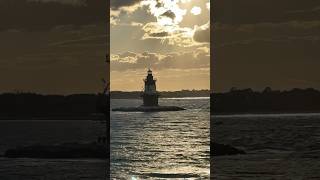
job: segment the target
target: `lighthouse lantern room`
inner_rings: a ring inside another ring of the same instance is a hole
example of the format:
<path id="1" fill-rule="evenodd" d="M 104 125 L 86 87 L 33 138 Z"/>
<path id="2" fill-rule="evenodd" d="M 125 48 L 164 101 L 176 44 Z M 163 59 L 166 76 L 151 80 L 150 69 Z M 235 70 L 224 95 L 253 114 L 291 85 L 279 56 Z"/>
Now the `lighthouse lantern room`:
<path id="1" fill-rule="evenodd" d="M 144 78 L 144 85 L 145 83 L 144 91 L 142 95 L 143 99 L 143 105 L 146 106 L 158 106 L 158 99 L 159 95 L 156 90 L 156 80 L 153 78 L 152 71 L 149 69 L 147 73 L 147 76 L 145 80 Z"/>

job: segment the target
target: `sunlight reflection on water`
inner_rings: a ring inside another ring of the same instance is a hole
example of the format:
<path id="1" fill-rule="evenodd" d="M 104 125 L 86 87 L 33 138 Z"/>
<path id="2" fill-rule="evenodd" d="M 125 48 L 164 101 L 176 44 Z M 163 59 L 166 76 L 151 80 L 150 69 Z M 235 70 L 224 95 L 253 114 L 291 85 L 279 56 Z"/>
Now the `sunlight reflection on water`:
<path id="1" fill-rule="evenodd" d="M 186 111 L 170 112 L 139 113 L 115 112 L 111 112 L 111 177 L 117 179 L 148 179 L 152 178 L 161 179 L 177 179 L 181 178 L 192 179 L 209 179 L 209 154 L 210 150 L 209 131 L 209 115 L 210 111 L 208 98 L 201 98 L 197 99 L 193 98 L 189 99 L 183 99 L 160 99 L 160 105 L 167 105 L 180 106 L 187 109 Z M 139 100 L 111 100 L 112 108 L 122 106 L 138 106 L 142 102 Z"/>

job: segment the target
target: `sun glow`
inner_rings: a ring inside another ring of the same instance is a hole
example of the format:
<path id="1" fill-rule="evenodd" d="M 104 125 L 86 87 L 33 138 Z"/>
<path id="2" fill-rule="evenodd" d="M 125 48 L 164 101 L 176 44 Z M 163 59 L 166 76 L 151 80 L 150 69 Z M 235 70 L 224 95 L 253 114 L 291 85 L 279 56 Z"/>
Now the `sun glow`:
<path id="1" fill-rule="evenodd" d="M 210 2 L 206 3 L 206 6 L 209 11 L 210 9 Z"/>
<path id="2" fill-rule="evenodd" d="M 157 19 L 157 21 L 161 23 L 161 25 L 169 25 L 178 24 L 183 20 L 183 16 L 186 15 L 187 11 L 187 10 L 180 8 L 178 4 L 179 2 L 179 0 L 162 0 L 158 1 L 150 0 L 145 0 L 141 2 L 141 4 L 149 7 L 149 9 L 150 13 L 154 15 Z"/>
<path id="3" fill-rule="evenodd" d="M 185 21 L 184 19 L 188 13 L 192 14 L 196 16 L 201 14 L 202 10 L 200 6 L 193 6 L 192 0 L 142 0 L 140 5 L 148 8 L 148 12 L 153 15 L 156 19 L 156 21 L 147 23 L 143 28 L 145 33 L 142 39 L 159 39 L 163 43 L 167 42 L 172 45 L 176 45 L 184 47 L 193 46 L 199 45 L 200 44 L 194 41 L 193 37 L 197 28 L 196 26 L 187 26 L 183 25 Z M 185 4 L 190 2 L 190 6 L 184 6 L 181 4 Z"/>
<path id="4" fill-rule="evenodd" d="M 197 6 L 196 6 L 192 8 L 190 12 L 194 15 L 198 15 L 201 14 L 201 8 Z"/>

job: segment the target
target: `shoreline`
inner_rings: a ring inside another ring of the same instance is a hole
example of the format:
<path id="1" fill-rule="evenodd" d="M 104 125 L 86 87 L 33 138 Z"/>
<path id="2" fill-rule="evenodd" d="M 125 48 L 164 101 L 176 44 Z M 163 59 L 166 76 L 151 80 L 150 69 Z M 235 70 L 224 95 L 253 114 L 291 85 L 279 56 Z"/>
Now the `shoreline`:
<path id="1" fill-rule="evenodd" d="M 313 115 L 320 115 L 320 111 L 298 111 L 300 112 L 286 111 L 288 112 L 282 111 L 284 112 L 277 111 L 271 112 L 273 111 L 266 111 L 264 112 L 245 112 L 227 113 L 212 113 L 211 112 L 210 117 L 219 116 L 260 116 L 267 115 L 265 116 L 276 115 Z"/>
<path id="2" fill-rule="evenodd" d="M 210 96 L 180 96 L 182 97 L 178 96 L 174 96 L 170 97 L 159 97 L 159 99 L 210 99 Z M 124 98 L 116 97 L 112 97 L 112 94 L 110 97 L 110 100 L 117 100 L 130 99 L 134 99 L 141 100 L 141 98 L 139 97 L 122 97 Z"/>
<path id="3" fill-rule="evenodd" d="M 105 121 L 106 118 L 105 118 L 104 114 L 93 114 L 89 115 L 82 115 L 84 116 L 78 115 L 60 115 L 54 116 L 56 115 L 50 116 L 36 116 L 32 117 L 28 116 L 10 117 L 6 116 L 7 117 L 1 117 L 0 115 L 0 121 L 8 121 L 12 120 L 13 121 L 18 120 L 16 121 L 23 120 L 28 120 L 33 121 L 31 120 L 39 121 L 44 120 L 42 121 L 51 120 L 82 120 L 99 121 Z"/>
<path id="4" fill-rule="evenodd" d="M 22 121 L 20 120 L 30 121 L 35 120 L 33 121 L 60 120 L 80 120 L 101 121 L 105 121 L 105 116 L 102 114 L 93 114 L 89 115 L 82 115 L 84 116 L 76 115 L 69 115 L 49 116 L 36 116 L 32 117 L 28 116 L 10 117 L 6 116 L 7 117 L 1 117 L 0 115 L 0 121 Z M 271 116 L 275 115 L 286 116 L 296 116 L 313 115 L 315 116 L 320 115 L 320 111 L 302 111 L 300 112 L 253 112 L 233 113 L 211 113 L 210 116 L 211 118 L 218 117 L 224 117 L 233 116 L 237 117 L 246 116 Z"/>

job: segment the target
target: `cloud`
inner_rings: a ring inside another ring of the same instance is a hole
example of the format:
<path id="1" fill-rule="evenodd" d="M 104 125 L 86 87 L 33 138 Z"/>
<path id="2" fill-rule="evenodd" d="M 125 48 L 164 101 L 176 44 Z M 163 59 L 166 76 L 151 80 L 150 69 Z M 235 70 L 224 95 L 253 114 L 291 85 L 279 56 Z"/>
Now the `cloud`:
<path id="1" fill-rule="evenodd" d="M 297 87 L 309 87 L 320 88 L 319 84 L 306 84 L 302 85 L 293 82 L 289 82 L 289 79 L 303 79 L 307 81 L 319 82 L 319 73 L 318 68 L 320 64 L 318 60 L 320 57 L 318 51 L 320 47 L 320 41 L 309 40 L 308 38 L 294 39 L 269 39 L 265 39 L 245 40 L 219 46 L 216 46 L 215 51 L 215 66 L 219 68 L 215 68 L 215 88 L 220 91 L 228 89 L 234 86 L 241 88 L 246 87 L 258 88 L 261 89 L 266 86 L 273 86 L 274 88 L 285 89 Z"/>
<path id="2" fill-rule="evenodd" d="M 166 37 L 170 34 L 167 32 L 163 32 L 165 31 L 161 32 L 151 33 L 148 35 L 151 37 L 157 37 L 155 38 L 162 37 Z"/>
<path id="3" fill-rule="evenodd" d="M 141 0 L 124 0 L 118 1 L 120 0 L 111 0 L 110 5 L 110 23 L 112 26 L 121 25 L 120 22 L 120 15 L 126 14 L 124 15 L 126 15 L 134 13 L 137 10 L 142 6 L 140 4 Z"/>
<path id="4" fill-rule="evenodd" d="M 161 40 L 162 43 L 166 43 L 170 45 L 173 45 L 183 47 L 202 46 L 204 42 L 205 43 L 209 42 L 210 37 L 210 31 L 209 29 L 205 29 L 206 25 L 200 27 L 190 28 L 186 27 L 182 28 L 177 25 L 168 27 L 159 25 L 157 22 L 152 22 L 145 24 L 142 28 L 142 29 L 145 33 L 142 38 L 143 40 L 150 39 L 157 39 Z M 198 30 L 196 38 L 194 40 L 194 33 Z M 207 36 L 209 36 L 208 40 L 203 38 L 207 38 Z"/>
<path id="5" fill-rule="evenodd" d="M 210 22 L 206 23 L 208 24 L 204 24 L 204 25 L 197 28 L 196 28 L 193 38 L 196 42 L 205 43 L 209 43 L 210 41 Z"/>
<path id="6" fill-rule="evenodd" d="M 233 25 L 219 24 L 215 24 L 214 30 L 214 34 L 215 44 L 217 47 L 240 42 L 244 42 L 249 43 L 254 41 L 258 39 L 266 41 L 273 41 L 274 43 L 281 42 L 290 42 L 293 40 L 301 39 L 307 40 L 311 43 L 313 41 L 317 40 L 320 35 L 320 21 L 287 21 L 289 22 L 273 23 L 261 23 L 251 24 Z"/>
<path id="7" fill-rule="evenodd" d="M 187 12 L 186 10 L 180 7 L 178 1 L 161 1 L 161 3 L 158 2 L 160 1 L 154 0 L 143 0 L 141 3 L 142 6 L 146 6 L 149 10 L 150 14 L 157 18 L 157 22 L 162 25 L 170 26 L 173 25 L 178 25 L 183 19 Z"/>
<path id="8" fill-rule="evenodd" d="M 131 57 L 136 58 L 137 54 L 133 52 L 128 51 L 123 53 L 117 56 L 120 58 L 122 58 Z"/>
<path id="9" fill-rule="evenodd" d="M 111 0 L 110 3 L 110 17 L 112 18 L 113 22 L 118 21 L 119 21 L 119 15 L 122 13 L 132 13 L 137 10 L 140 6 L 140 4 L 141 0 Z M 114 25 L 116 25 L 115 23 Z"/>
<path id="10" fill-rule="evenodd" d="M 63 25 L 73 25 L 77 26 L 100 23 L 105 23 L 107 2 L 101 1 L 82 0 L 75 1 L 69 0 L 65 1 L 59 0 L 39 0 L 35 1 L 25 0 L 0 0 L 0 10 L 1 14 L 0 19 L 1 24 L 0 27 L 0 31 L 11 29 L 34 30 L 45 30 L 50 29 L 56 26 Z"/>
<path id="11" fill-rule="evenodd" d="M 318 20 L 320 17 L 320 12 L 314 7 L 320 7 L 320 1 L 312 1 L 290 0 L 258 0 L 260 1 L 252 0 L 224 0 L 222 1 L 215 1 L 212 5 L 214 9 L 213 9 L 212 13 L 215 18 L 215 22 L 225 24 L 251 24 L 267 22 L 274 22 L 274 23 L 290 21 L 309 21 Z"/>
<path id="12" fill-rule="evenodd" d="M 144 25 L 145 24 L 137 22 L 125 23 L 121 23 L 121 22 L 117 20 L 114 25 L 120 26 L 124 26 L 137 27 L 143 27 Z M 110 22 L 111 24 L 113 23 L 111 22 Z"/>
<path id="13" fill-rule="evenodd" d="M 198 27 L 198 26 L 191 25 L 195 27 L 192 27 L 179 24 L 183 21 L 184 17 L 187 13 L 187 9 L 181 5 L 178 1 L 161 1 L 160 5 L 159 2 L 150 0 L 151 1 L 144 0 L 141 4 L 148 7 L 150 12 L 157 20 L 156 22 L 152 22 L 146 23 L 142 29 L 146 32 L 145 33 L 142 39 L 159 39 L 163 43 L 167 43 L 170 45 L 174 45 L 182 47 L 200 46 L 204 43 L 208 43 L 210 39 L 210 23 L 205 24 Z M 201 12 L 201 8 L 198 6 L 193 6 L 192 12 L 198 16 Z"/>
<path id="14" fill-rule="evenodd" d="M 164 44 L 182 47 L 202 46 L 204 42 L 207 43 L 210 41 L 206 37 L 210 37 L 209 31 L 206 24 L 201 24 L 209 21 L 201 21 L 200 26 L 194 26 L 199 22 L 195 20 L 190 20 L 196 22 L 184 24 L 191 16 L 185 16 L 190 9 L 195 6 L 198 11 L 201 11 L 201 9 L 206 7 L 206 2 L 198 3 L 199 7 L 194 4 L 189 4 L 192 6 L 190 8 L 185 5 L 182 5 L 188 1 L 181 2 L 177 1 L 147 0 L 142 0 L 140 1 L 126 1 L 119 5 L 115 4 L 114 6 L 118 8 L 111 8 L 111 18 L 110 20 L 112 25 L 117 26 L 127 25 L 131 24 L 126 21 L 135 21 L 138 19 L 130 19 L 137 15 L 143 11 L 145 11 L 143 15 L 149 15 L 148 21 L 144 21 L 148 18 L 137 20 L 142 23 L 137 24 L 135 23 L 130 25 L 138 27 L 141 26 L 141 28 L 144 33 L 141 39 L 146 40 L 154 39 L 159 40 L 161 44 Z M 123 8 L 131 8 L 134 6 L 141 7 L 139 11 L 134 11 L 131 17 L 123 13 L 128 13 L 123 10 Z M 207 14 L 203 13 L 205 18 L 208 19 Z M 184 17 L 188 18 L 184 21 Z M 196 33 L 196 36 L 193 34 Z"/>
<path id="15" fill-rule="evenodd" d="M 241 88 L 250 87 L 256 89 L 262 89 L 266 86 L 271 86 L 276 89 L 305 88 L 309 87 L 320 88 L 319 84 L 311 82 L 319 82 L 319 72 L 316 67 L 320 66 L 318 59 L 320 58 L 318 51 L 320 47 L 320 23 L 319 18 L 315 19 L 309 15 L 315 13 L 314 7 L 309 6 L 311 1 L 297 2 L 297 5 L 291 1 L 285 1 L 288 6 L 271 4 L 262 1 L 261 5 L 254 4 L 247 10 L 253 13 L 245 17 L 243 12 L 237 12 L 237 9 L 232 16 L 226 14 L 219 10 L 219 14 L 215 14 L 218 18 L 213 31 L 215 51 L 214 58 L 216 60 L 214 66 L 216 66 L 213 78 L 216 91 L 224 91 L 234 86 Z M 266 13 L 266 18 L 259 11 L 271 10 L 271 6 L 276 9 L 270 13 Z M 300 79 L 300 82 L 292 81 L 292 79 Z M 242 4 L 242 8 L 250 4 Z M 281 5 L 283 1 L 278 1 Z M 235 9 L 239 7 L 231 6 Z M 315 2 L 312 4 L 317 7 Z"/>
<path id="16" fill-rule="evenodd" d="M 62 94 L 67 93 L 93 93 L 101 91 L 101 84 L 100 79 L 108 75 L 105 60 L 106 49 L 105 24 L 101 24 L 101 27 L 87 26 L 74 29 L 74 27 L 58 27 L 49 31 L 33 32 L 28 31 L 16 32 L 0 31 L 1 60 L 0 71 L 0 89 L 3 91 L 12 91 L 16 89 L 24 91 L 46 93 Z"/>
<path id="17" fill-rule="evenodd" d="M 120 54 L 112 55 L 111 62 L 111 71 L 123 71 L 145 69 L 151 67 L 156 70 L 169 69 L 189 69 L 210 68 L 210 55 L 209 48 L 205 47 L 201 47 L 203 48 L 198 48 L 193 51 L 169 53 L 165 54 L 145 52 L 141 53 L 127 52 Z"/>
<path id="18" fill-rule="evenodd" d="M 163 16 L 173 19 L 175 19 L 176 16 L 175 13 L 170 10 L 167 11 L 159 16 Z"/>
<path id="19" fill-rule="evenodd" d="M 118 10 L 124 7 L 128 7 L 133 6 L 141 2 L 141 0 L 110 0 L 110 5 L 112 10 Z"/>

